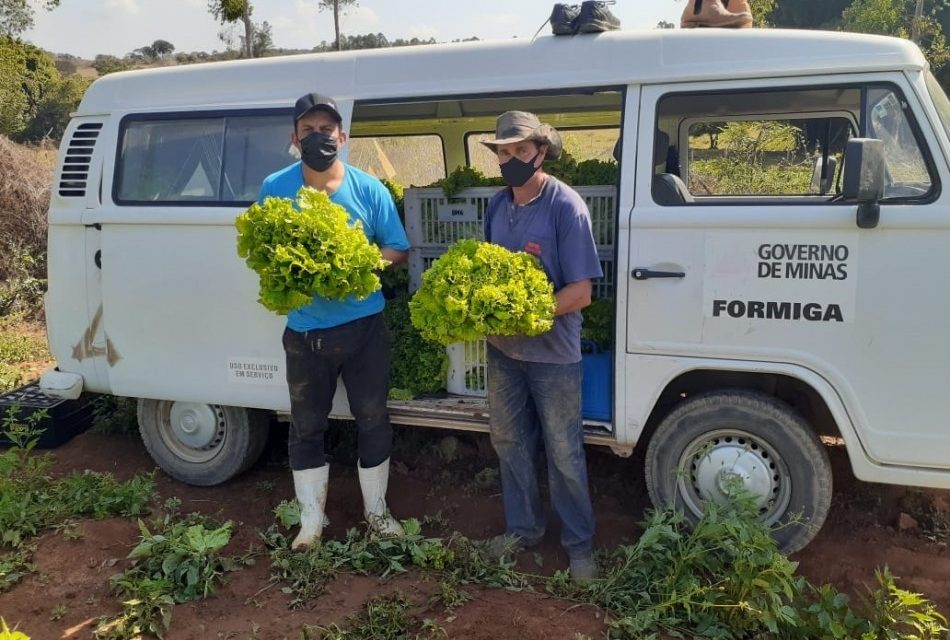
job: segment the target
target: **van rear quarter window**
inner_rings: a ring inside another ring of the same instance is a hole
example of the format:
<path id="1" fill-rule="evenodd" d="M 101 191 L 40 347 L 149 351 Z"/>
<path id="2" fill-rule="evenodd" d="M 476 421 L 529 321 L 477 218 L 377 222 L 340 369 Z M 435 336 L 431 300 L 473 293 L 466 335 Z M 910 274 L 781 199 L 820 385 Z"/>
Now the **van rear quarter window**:
<path id="1" fill-rule="evenodd" d="M 293 162 L 294 158 L 289 153 L 290 115 L 246 115 L 211 117 L 135 117 L 127 120 L 121 130 L 114 195 L 117 204 L 231 205 L 249 203 L 256 199 L 262 182 L 267 175 Z"/>

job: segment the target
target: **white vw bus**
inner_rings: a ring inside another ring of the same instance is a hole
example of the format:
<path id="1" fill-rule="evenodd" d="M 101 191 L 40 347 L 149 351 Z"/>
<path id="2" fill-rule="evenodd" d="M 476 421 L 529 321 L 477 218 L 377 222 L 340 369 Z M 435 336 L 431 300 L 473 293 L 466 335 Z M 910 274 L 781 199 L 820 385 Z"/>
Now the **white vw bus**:
<path id="1" fill-rule="evenodd" d="M 950 488 L 950 195 L 950 105 L 916 46 L 902 40 L 840 33 L 709 29 L 633 32 L 282 57 L 111 74 L 92 85 L 65 134 L 49 215 L 49 291 L 46 305 L 50 345 L 59 366 L 42 377 L 44 391 L 66 397 L 85 391 L 137 397 L 142 436 L 158 465 L 189 484 L 220 484 L 254 463 L 265 441 L 269 415 L 290 411 L 280 336 L 284 320 L 257 304 L 257 278 L 236 255 L 234 219 L 256 196 L 263 177 L 287 164 L 292 102 L 313 89 L 336 97 L 352 138 L 348 161 L 407 186 L 429 184 L 461 164 L 498 171 L 477 141 L 508 108 L 534 111 L 561 131 L 575 156 L 607 158 L 618 139 L 619 181 L 588 192 L 606 278 L 594 285 L 616 303 L 608 418 L 588 421 L 588 441 L 627 455 L 640 440 L 647 445 L 645 477 L 655 503 L 674 502 L 696 517 L 707 500 L 725 500 L 737 482 L 753 494 L 767 523 L 803 516 L 803 521 L 776 534 L 785 550 L 799 549 L 811 539 L 830 508 L 832 477 L 821 436 L 843 439 L 856 477 L 869 481 Z M 485 430 L 488 418 L 482 389 L 467 394 L 466 377 L 481 364 L 477 343 L 454 351 L 450 398 L 392 402 L 392 420 L 402 424 Z M 477 233 L 485 192 L 475 189 L 447 202 L 437 190 L 408 189 L 405 210 L 416 277 L 454 236 L 426 231 L 460 213 Z M 342 392 L 334 412 L 348 415 Z"/>

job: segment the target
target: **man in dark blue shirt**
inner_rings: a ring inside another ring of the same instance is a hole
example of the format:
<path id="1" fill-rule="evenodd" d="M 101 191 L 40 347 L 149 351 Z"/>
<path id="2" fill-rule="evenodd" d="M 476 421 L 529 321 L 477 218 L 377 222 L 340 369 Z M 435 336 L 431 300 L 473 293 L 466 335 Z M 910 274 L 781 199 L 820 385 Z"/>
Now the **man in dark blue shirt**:
<path id="1" fill-rule="evenodd" d="M 545 521 L 538 488 L 536 462 L 542 441 L 547 458 L 551 502 L 562 523 L 561 541 L 570 558 L 570 572 L 576 580 L 596 577 L 593 549 L 594 520 L 588 485 L 581 413 L 581 354 L 580 349 L 581 309 L 591 304 L 592 280 L 603 276 L 591 230 L 590 215 L 582 198 L 572 188 L 542 171 L 543 160 L 559 158 L 563 147 L 558 132 L 527 112 L 509 111 L 498 117 L 495 138 L 483 143 L 497 154 L 502 175 L 508 186 L 490 200 L 486 214 L 485 235 L 487 241 L 535 255 L 554 286 L 557 305 L 553 329 L 539 336 L 488 336 L 488 369 L 491 440 L 500 460 L 507 533 L 492 540 L 495 550 L 518 550 L 538 544 L 545 534 Z"/>

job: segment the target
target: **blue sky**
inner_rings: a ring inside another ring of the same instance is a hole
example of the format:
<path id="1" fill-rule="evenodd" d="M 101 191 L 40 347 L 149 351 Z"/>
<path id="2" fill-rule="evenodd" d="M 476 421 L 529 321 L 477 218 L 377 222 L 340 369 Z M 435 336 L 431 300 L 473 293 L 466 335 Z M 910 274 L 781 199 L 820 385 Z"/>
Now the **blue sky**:
<path id="1" fill-rule="evenodd" d="M 100 53 L 120 56 L 157 39 L 169 40 L 180 51 L 210 51 L 225 48 L 217 36 L 219 27 L 207 11 L 207 0 L 62 0 L 62 5 L 53 12 L 37 9 L 35 27 L 23 37 L 48 51 L 91 58 Z M 358 8 L 350 10 L 342 21 L 341 30 L 350 33 L 382 32 L 389 38 L 433 37 L 441 41 L 474 36 L 484 39 L 531 37 L 548 15 L 554 2 L 542 0 L 360 0 Z M 316 0 L 252 0 L 255 21 L 267 20 L 273 27 L 275 46 L 286 48 L 310 48 L 321 41 L 333 39 L 332 13 L 318 13 Z M 624 28 L 653 28 L 661 19 L 676 23 L 686 0 L 619 0 L 610 8 L 621 20 Z"/>

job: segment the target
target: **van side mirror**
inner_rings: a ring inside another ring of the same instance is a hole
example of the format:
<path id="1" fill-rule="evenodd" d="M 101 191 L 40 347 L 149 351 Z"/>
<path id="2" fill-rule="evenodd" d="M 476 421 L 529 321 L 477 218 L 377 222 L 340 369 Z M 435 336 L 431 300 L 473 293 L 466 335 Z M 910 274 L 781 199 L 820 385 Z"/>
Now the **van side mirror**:
<path id="1" fill-rule="evenodd" d="M 844 170 L 842 186 L 842 195 L 844 199 L 858 203 L 856 220 L 858 228 L 874 228 L 879 224 L 880 208 L 879 201 L 884 197 L 885 172 L 884 145 L 881 140 L 866 138 L 854 138 L 847 142 L 844 154 Z"/>

